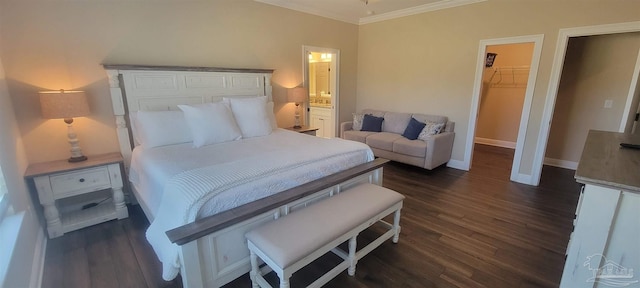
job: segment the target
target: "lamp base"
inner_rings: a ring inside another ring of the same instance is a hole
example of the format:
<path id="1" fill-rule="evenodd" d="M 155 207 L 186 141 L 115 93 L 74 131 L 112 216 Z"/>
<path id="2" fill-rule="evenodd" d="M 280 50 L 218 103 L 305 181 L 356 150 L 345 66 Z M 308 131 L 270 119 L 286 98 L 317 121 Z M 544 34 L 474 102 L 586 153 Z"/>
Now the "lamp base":
<path id="1" fill-rule="evenodd" d="M 70 157 L 68 160 L 68 162 L 72 163 L 86 161 L 88 158 L 87 157 L 83 155 L 84 156 L 74 157 Z"/>

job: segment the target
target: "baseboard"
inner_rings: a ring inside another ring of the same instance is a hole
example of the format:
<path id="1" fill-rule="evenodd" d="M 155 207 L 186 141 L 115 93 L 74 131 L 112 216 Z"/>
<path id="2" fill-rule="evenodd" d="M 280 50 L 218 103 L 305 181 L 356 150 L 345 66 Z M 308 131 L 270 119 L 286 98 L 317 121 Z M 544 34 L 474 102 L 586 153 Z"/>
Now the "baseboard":
<path id="1" fill-rule="evenodd" d="M 474 143 L 488 145 L 506 148 L 516 149 L 516 142 L 507 141 L 492 139 L 487 138 L 475 137 Z"/>
<path id="2" fill-rule="evenodd" d="M 532 175 L 518 173 L 515 179 L 510 179 L 513 181 L 519 183 L 528 185 L 537 186 L 536 184 L 532 183 L 533 182 L 533 178 Z"/>
<path id="3" fill-rule="evenodd" d="M 36 246 L 34 253 L 30 283 L 30 287 L 35 288 L 42 287 L 43 272 L 44 268 L 46 252 L 47 237 L 45 236 L 43 228 L 39 230 L 36 243 L 41 243 Z"/>
<path id="4" fill-rule="evenodd" d="M 545 157 L 544 161 L 544 165 L 547 165 L 562 168 L 574 170 L 576 170 L 578 166 L 578 162 L 563 160 Z"/>
<path id="5" fill-rule="evenodd" d="M 469 169 L 464 165 L 464 161 L 450 159 L 446 165 L 448 167 L 461 170 L 468 171 Z"/>

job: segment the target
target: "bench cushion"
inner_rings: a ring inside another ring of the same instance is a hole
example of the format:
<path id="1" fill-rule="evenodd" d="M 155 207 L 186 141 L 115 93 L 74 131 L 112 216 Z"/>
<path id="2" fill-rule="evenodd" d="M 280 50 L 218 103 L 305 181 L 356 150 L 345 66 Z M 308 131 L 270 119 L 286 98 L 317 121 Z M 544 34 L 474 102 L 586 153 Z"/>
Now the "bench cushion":
<path id="1" fill-rule="evenodd" d="M 318 202 L 304 209 L 292 213 L 249 232 L 246 235 L 247 239 L 268 256 L 281 268 L 287 267 L 332 241 L 338 238 L 386 209 L 403 200 L 404 196 L 392 190 L 379 186 L 367 183 L 356 186 L 324 200 Z"/>

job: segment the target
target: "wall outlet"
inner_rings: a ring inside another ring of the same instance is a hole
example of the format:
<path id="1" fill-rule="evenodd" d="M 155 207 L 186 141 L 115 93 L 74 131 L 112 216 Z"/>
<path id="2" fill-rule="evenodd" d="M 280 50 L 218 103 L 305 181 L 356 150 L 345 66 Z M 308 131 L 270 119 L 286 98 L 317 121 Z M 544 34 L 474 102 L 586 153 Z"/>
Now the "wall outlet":
<path id="1" fill-rule="evenodd" d="M 607 99 L 609 100 L 605 100 L 604 104 L 604 108 L 612 108 L 613 102 L 613 100 Z"/>

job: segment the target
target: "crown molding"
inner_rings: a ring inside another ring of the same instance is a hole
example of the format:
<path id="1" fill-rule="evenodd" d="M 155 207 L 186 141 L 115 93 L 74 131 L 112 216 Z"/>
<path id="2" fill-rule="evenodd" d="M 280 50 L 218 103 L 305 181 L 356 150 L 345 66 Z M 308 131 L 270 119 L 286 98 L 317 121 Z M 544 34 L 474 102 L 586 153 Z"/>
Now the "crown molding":
<path id="1" fill-rule="evenodd" d="M 293 3 L 289 1 L 267 0 L 254 0 L 254 1 L 270 5 L 272 5 L 301 12 L 318 16 L 357 25 L 359 24 L 359 18 L 351 18 L 346 16 L 328 12 L 323 10 L 310 8 L 304 5 L 300 5 Z"/>
<path id="2" fill-rule="evenodd" d="M 378 22 L 418 14 L 440 10 L 487 1 L 489 0 L 443 0 L 438 2 L 418 6 L 404 9 L 376 15 L 369 16 L 361 18 L 358 24 L 360 25 Z"/>
<path id="3" fill-rule="evenodd" d="M 335 20 L 352 24 L 360 25 L 378 22 L 418 14 L 440 10 L 466 5 L 487 1 L 489 0 L 442 0 L 437 2 L 399 10 L 386 13 L 368 16 L 360 18 L 352 18 L 347 16 L 316 9 L 310 8 L 304 5 L 301 5 L 284 0 L 254 0 L 254 1 L 293 10 L 318 16 Z"/>

